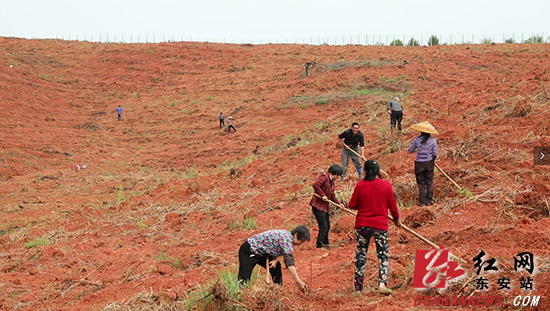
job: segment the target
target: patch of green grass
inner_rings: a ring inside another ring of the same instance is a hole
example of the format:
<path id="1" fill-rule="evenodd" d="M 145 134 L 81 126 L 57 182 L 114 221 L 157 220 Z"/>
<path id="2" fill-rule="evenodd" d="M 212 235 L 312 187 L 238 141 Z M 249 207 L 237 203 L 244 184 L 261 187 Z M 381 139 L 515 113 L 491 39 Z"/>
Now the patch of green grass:
<path id="1" fill-rule="evenodd" d="M 168 106 L 171 107 L 173 107 L 177 104 L 175 102 L 171 102 L 171 104 L 170 102 Z"/>
<path id="2" fill-rule="evenodd" d="M 125 198 L 124 191 L 124 187 L 121 185 L 119 185 L 119 187 L 117 191 L 117 199 L 116 201 L 117 205 L 121 203 Z"/>
<path id="3" fill-rule="evenodd" d="M 220 166 L 224 169 L 231 169 L 238 168 L 242 166 L 246 165 L 250 163 L 255 159 L 255 155 L 254 154 L 250 154 L 250 155 L 246 157 L 241 159 L 237 159 L 237 160 L 232 162 L 230 161 L 226 161 L 222 162 Z"/>
<path id="4" fill-rule="evenodd" d="M 226 226 L 230 229 L 235 230 L 240 230 L 244 229 L 249 230 L 256 228 L 256 223 L 254 218 L 250 217 L 245 217 L 242 221 L 240 220 L 234 219 Z"/>
<path id="5" fill-rule="evenodd" d="M 406 75 L 402 75 L 398 76 L 390 78 L 384 78 L 385 82 L 392 83 L 396 82 L 405 78 L 406 78 Z"/>
<path id="6" fill-rule="evenodd" d="M 234 302 L 240 302 L 242 299 L 241 283 L 238 279 L 237 268 L 230 268 L 232 269 L 225 270 L 218 274 L 218 278 L 203 287 L 199 285 L 193 290 L 190 293 L 185 301 L 185 305 L 188 310 L 246 310 L 242 307 L 234 304 Z M 252 275 L 249 285 L 255 283 L 257 278 L 256 268 Z"/>
<path id="7" fill-rule="evenodd" d="M 170 264 L 172 268 L 177 268 L 175 269 L 181 268 L 183 264 L 182 260 L 178 259 L 174 259 L 176 260 L 173 260 Z"/>
<path id="8" fill-rule="evenodd" d="M 472 198 L 473 196 L 471 192 L 466 188 L 462 189 L 459 189 L 457 190 L 458 194 L 464 197 L 468 198 Z"/>
<path id="9" fill-rule="evenodd" d="M 138 228 L 141 230 L 146 229 L 148 227 L 147 224 L 146 224 L 141 220 L 140 219 L 137 223 Z"/>
<path id="10" fill-rule="evenodd" d="M 249 230 L 256 228 L 256 223 L 254 218 L 250 217 L 245 217 L 245 218 L 242 223 L 243 223 L 243 225 L 244 229 Z"/>
<path id="11" fill-rule="evenodd" d="M 327 100 L 325 98 L 321 98 L 315 101 L 315 105 L 323 105 L 327 103 Z"/>
<path id="12" fill-rule="evenodd" d="M 381 67 L 386 64 L 390 64 L 394 62 L 393 60 L 379 60 L 371 59 L 369 60 L 352 60 L 354 61 L 339 60 L 332 63 L 325 64 L 319 65 L 323 68 L 327 70 L 338 70 L 349 67 L 377 67 L 375 68 Z"/>
<path id="13" fill-rule="evenodd" d="M 373 91 L 370 89 L 363 89 L 359 90 L 356 90 L 352 91 L 356 94 L 361 95 L 368 95 Z"/>
<path id="14" fill-rule="evenodd" d="M 210 96 L 208 96 L 204 99 L 208 101 L 210 101 L 214 99 Z"/>
<path id="15" fill-rule="evenodd" d="M 26 242 L 25 243 L 25 247 L 30 249 L 36 246 L 40 246 L 47 245 L 51 244 L 51 242 L 48 238 L 44 237 L 40 237 L 40 238 Z"/>
<path id="16" fill-rule="evenodd" d="M 0 236 L 3 236 L 8 234 L 9 232 L 9 230 L 0 230 Z"/>
<path id="17" fill-rule="evenodd" d="M 157 256 L 154 258 L 160 261 L 164 261 L 168 259 L 168 258 L 165 251 L 160 251 L 160 252 L 159 256 Z"/>
<path id="18" fill-rule="evenodd" d="M 317 131 L 322 132 L 326 130 L 330 127 L 330 122 L 325 120 L 326 121 L 318 121 L 318 122 L 314 124 L 314 127 Z"/>

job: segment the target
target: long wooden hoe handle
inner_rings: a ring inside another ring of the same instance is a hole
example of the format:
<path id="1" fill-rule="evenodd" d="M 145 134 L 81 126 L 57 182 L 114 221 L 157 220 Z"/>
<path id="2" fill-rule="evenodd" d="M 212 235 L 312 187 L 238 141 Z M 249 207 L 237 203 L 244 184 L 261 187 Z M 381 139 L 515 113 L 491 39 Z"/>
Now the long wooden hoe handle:
<path id="1" fill-rule="evenodd" d="M 439 250 L 439 246 L 424 237 L 416 232 L 405 225 L 401 223 L 401 227 L 422 241 L 431 246 Z M 342 205 L 329 200 L 329 204 L 330 203 L 336 206 L 345 211 L 354 215 L 357 215 L 357 212 L 346 208 Z M 462 262 L 462 263 L 466 263 L 465 261 L 460 258 L 449 253 L 451 257 L 452 257 Z M 393 221 L 394 221 L 393 217 L 390 215 L 388 215 L 388 218 Z M 315 197 L 323 198 L 316 193 L 314 193 Z"/>
<path id="2" fill-rule="evenodd" d="M 367 159 L 366 158 L 362 156 L 354 150 L 344 143 L 345 148 L 349 150 L 353 153 L 360 157 L 362 160 L 367 161 Z M 381 172 L 387 176 L 389 176 L 388 173 L 381 169 L 380 168 L 380 172 Z"/>
<path id="3" fill-rule="evenodd" d="M 266 284 L 270 284 L 270 271 L 269 260 L 269 256 L 266 255 Z"/>
<path id="4" fill-rule="evenodd" d="M 446 177 L 460 190 L 462 190 L 462 188 L 450 177 L 437 165 L 438 164 L 434 162 L 435 165 L 438 170 Z"/>

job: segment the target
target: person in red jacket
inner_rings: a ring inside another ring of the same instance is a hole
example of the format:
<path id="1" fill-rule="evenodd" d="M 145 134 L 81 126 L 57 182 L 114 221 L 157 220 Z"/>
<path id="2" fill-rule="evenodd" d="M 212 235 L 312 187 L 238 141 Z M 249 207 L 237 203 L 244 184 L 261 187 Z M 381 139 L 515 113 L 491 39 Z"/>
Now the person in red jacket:
<path id="1" fill-rule="evenodd" d="M 364 179 L 359 181 L 350 200 L 348 207 L 357 210 L 356 222 L 355 222 L 357 249 L 356 254 L 355 277 L 355 291 L 362 291 L 363 287 L 365 269 L 368 247 L 371 237 L 374 237 L 379 261 L 379 293 L 384 294 L 391 294 L 394 292 L 387 287 L 389 264 L 388 229 L 388 210 L 390 211 L 396 226 L 400 228 L 399 212 L 396 203 L 395 197 L 392 186 L 388 181 L 381 179 L 379 164 L 373 160 L 369 160 L 365 162 L 365 175 Z"/>
<path id="2" fill-rule="evenodd" d="M 327 173 L 322 173 L 313 184 L 314 192 L 321 197 L 313 196 L 310 202 L 310 205 L 317 221 L 319 228 L 319 232 L 316 243 L 317 249 L 330 246 L 328 237 L 330 228 L 329 212 L 330 210 L 329 201 L 332 201 L 337 204 L 340 204 L 334 193 L 335 188 L 334 181 L 337 178 L 342 176 L 343 172 L 343 168 L 340 166 L 335 164 L 330 167 Z"/>

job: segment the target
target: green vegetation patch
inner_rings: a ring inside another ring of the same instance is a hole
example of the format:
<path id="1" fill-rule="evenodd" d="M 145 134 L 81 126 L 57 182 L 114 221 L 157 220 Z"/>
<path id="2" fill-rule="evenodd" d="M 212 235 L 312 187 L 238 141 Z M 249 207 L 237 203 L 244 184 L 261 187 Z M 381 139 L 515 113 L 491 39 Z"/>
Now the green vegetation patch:
<path id="1" fill-rule="evenodd" d="M 51 242 L 47 237 L 40 237 L 40 238 L 26 242 L 25 243 L 25 247 L 30 249 L 36 246 L 48 245 L 52 243 Z"/>

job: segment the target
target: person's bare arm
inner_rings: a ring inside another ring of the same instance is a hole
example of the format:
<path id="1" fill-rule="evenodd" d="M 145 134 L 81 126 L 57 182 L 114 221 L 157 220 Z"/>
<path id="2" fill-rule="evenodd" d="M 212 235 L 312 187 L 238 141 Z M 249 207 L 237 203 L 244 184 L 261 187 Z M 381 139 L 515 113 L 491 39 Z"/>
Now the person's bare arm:
<path id="1" fill-rule="evenodd" d="M 294 266 L 288 266 L 287 268 L 297 285 L 298 287 L 301 291 L 305 291 L 307 288 L 306 284 L 299 278 L 296 267 Z"/>

